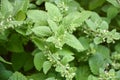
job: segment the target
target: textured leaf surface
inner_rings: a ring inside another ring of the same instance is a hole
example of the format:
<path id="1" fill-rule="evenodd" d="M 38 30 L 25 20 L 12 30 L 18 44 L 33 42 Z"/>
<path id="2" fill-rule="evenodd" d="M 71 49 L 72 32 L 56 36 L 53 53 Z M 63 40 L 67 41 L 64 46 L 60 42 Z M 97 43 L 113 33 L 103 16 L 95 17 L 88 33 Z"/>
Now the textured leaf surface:
<path id="1" fill-rule="evenodd" d="M 36 54 L 34 57 L 34 62 L 35 68 L 39 71 L 42 69 L 43 65 L 43 64 L 45 61 L 46 60 L 44 54 L 41 52 L 37 53 Z"/>
<path id="2" fill-rule="evenodd" d="M 27 80 L 27 78 L 22 74 L 18 72 L 17 72 L 13 73 L 13 75 L 7 80 Z"/>
<path id="3" fill-rule="evenodd" d="M 48 12 L 49 17 L 54 21 L 55 21 L 59 22 L 62 18 L 62 14 L 61 14 L 59 9 L 57 8 L 58 7 L 53 4 L 48 2 L 46 2 L 45 5 L 46 9 Z"/>
<path id="4" fill-rule="evenodd" d="M 36 35 L 40 37 L 48 36 L 51 35 L 51 31 L 49 27 L 45 26 L 40 26 L 38 27 L 34 27 L 32 30 L 35 34 Z"/>
<path id="5" fill-rule="evenodd" d="M 66 44 L 74 48 L 78 51 L 83 51 L 84 49 L 84 48 L 80 42 L 74 35 L 67 33 L 66 34 L 66 38 L 65 36 L 66 40 Z"/>
<path id="6" fill-rule="evenodd" d="M 49 61 L 45 61 L 43 65 L 43 71 L 46 75 L 47 73 L 51 67 L 52 65 L 53 64 Z"/>

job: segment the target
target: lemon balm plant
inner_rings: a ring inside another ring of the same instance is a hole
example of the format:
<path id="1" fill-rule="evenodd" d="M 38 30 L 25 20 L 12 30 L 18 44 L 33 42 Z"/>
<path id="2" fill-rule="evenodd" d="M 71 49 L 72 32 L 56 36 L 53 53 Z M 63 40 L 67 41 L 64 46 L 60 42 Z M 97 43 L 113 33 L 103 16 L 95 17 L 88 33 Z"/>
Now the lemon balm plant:
<path id="1" fill-rule="evenodd" d="M 120 45 L 120 28 L 119 30 L 120 23 L 119 19 L 120 5 L 119 0 L 83 0 L 85 1 L 79 0 L 23 0 L 1 0 L 0 3 L 0 61 L 0 79 L 3 80 L 120 80 L 120 49 L 119 51 Z"/>

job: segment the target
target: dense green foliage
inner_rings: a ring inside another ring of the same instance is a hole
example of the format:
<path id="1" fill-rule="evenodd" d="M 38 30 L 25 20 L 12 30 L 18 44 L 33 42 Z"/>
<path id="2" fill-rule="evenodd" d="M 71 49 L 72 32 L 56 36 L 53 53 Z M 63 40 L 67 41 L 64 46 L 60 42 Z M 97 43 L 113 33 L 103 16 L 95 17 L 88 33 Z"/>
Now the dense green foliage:
<path id="1" fill-rule="evenodd" d="M 0 58 L 0 80 L 120 80 L 120 0 L 0 0 Z"/>

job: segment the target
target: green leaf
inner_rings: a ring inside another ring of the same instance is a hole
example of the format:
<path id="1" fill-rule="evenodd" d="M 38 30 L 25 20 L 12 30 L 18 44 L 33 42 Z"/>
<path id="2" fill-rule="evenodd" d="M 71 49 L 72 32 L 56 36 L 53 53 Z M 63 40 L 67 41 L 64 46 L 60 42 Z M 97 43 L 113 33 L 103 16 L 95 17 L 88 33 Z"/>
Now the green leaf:
<path id="1" fill-rule="evenodd" d="M 66 56 L 73 55 L 75 54 L 71 51 L 66 49 L 61 49 L 63 50 L 59 50 L 55 53 L 57 53 L 62 56 Z"/>
<path id="2" fill-rule="evenodd" d="M 15 0 L 14 7 L 14 14 L 13 12 L 14 15 L 20 11 L 27 12 L 27 10 L 29 6 L 29 0 Z"/>
<path id="3" fill-rule="evenodd" d="M 54 33 L 57 31 L 58 27 L 56 23 L 52 20 L 48 19 L 48 23 L 51 29 Z"/>
<path id="4" fill-rule="evenodd" d="M 24 52 L 23 45 L 20 38 L 20 35 L 16 34 L 12 34 L 14 35 L 11 35 L 6 45 L 6 47 L 9 51 L 14 52 Z"/>
<path id="5" fill-rule="evenodd" d="M 95 37 L 94 39 L 94 43 L 97 44 L 98 44 L 102 43 L 103 40 L 99 37 Z"/>
<path id="6" fill-rule="evenodd" d="M 96 9 L 98 7 L 102 6 L 103 4 L 106 0 L 93 0 L 89 2 L 89 9 L 92 10 Z"/>
<path id="7" fill-rule="evenodd" d="M 33 60 L 33 56 L 28 54 L 26 55 L 27 57 L 26 56 L 27 61 L 26 59 L 24 66 L 22 67 L 24 67 L 24 71 L 28 71 L 32 69 L 34 66 Z"/>
<path id="8" fill-rule="evenodd" d="M 107 22 L 106 21 L 102 21 L 99 27 L 101 28 L 99 29 L 107 30 L 109 27 Z"/>
<path id="9" fill-rule="evenodd" d="M 87 19 L 89 20 L 86 20 L 86 23 L 90 29 L 94 31 L 94 29 L 95 31 L 97 27 L 96 26 L 92 20 L 91 19 Z"/>
<path id="10" fill-rule="evenodd" d="M 76 12 L 69 13 L 63 20 L 62 23 L 65 27 L 63 28 L 67 28 L 67 29 L 72 31 L 76 29 L 74 28 L 81 26 L 79 25 L 83 25 L 81 24 L 88 19 L 91 15 L 91 12 L 89 11 L 82 11 L 81 13 L 76 11 Z"/>
<path id="11" fill-rule="evenodd" d="M 64 34 L 66 35 L 65 40 L 67 45 L 68 45 L 74 48 L 78 51 L 83 51 L 84 49 L 84 48 L 80 42 L 74 35 L 68 33 Z"/>
<path id="12" fill-rule="evenodd" d="M 51 67 L 52 65 L 53 64 L 49 61 L 45 61 L 43 65 L 43 71 L 46 75 L 47 73 Z"/>
<path id="13" fill-rule="evenodd" d="M 85 37 L 80 37 L 79 40 L 81 44 L 82 44 L 85 49 L 88 49 L 89 47 L 90 39 Z"/>
<path id="14" fill-rule="evenodd" d="M 58 10 L 57 6 L 54 5 L 54 4 L 47 2 L 45 3 L 45 7 L 48 12 L 48 14 L 51 20 L 52 18 L 52 20 L 57 22 L 61 21 L 62 17 L 62 13 L 61 15 L 59 8 Z"/>
<path id="15" fill-rule="evenodd" d="M 120 8 L 120 5 L 118 1 L 120 0 L 106 0 L 113 5 L 118 8 Z"/>
<path id="16" fill-rule="evenodd" d="M 37 5 L 41 5 L 44 1 L 45 0 L 37 0 L 36 3 Z"/>
<path id="17" fill-rule="evenodd" d="M 100 45 L 97 47 L 96 48 L 96 53 L 98 53 L 102 55 L 104 59 L 110 58 L 110 51 L 107 47 Z"/>
<path id="18" fill-rule="evenodd" d="M 3 60 L 5 59 L 0 56 L 0 61 L 7 64 L 12 64 L 12 63 L 5 60 Z"/>
<path id="19" fill-rule="evenodd" d="M 24 75 L 19 72 L 17 72 L 13 73 L 13 75 L 7 80 L 27 80 L 27 79 Z"/>
<path id="20" fill-rule="evenodd" d="M 51 77 L 46 79 L 44 80 L 56 80 L 55 77 Z"/>
<path id="21" fill-rule="evenodd" d="M 47 23 L 47 17 L 48 17 L 46 12 L 39 10 L 29 10 L 27 13 L 28 18 L 32 19 L 34 21 L 32 22 L 39 23 L 41 25 L 46 25 Z"/>
<path id="22" fill-rule="evenodd" d="M 120 43 L 119 43 L 115 45 L 115 50 L 118 52 L 120 52 Z"/>
<path id="23" fill-rule="evenodd" d="M 100 80 L 98 78 L 93 76 L 94 75 L 90 75 L 88 78 L 88 80 Z"/>
<path id="24" fill-rule="evenodd" d="M 31 79 L 36 80 L 45 80 L 46 77 L 47 76 L 42 73 L 36 73 L 34 74 L 33 74 L 29 76 L 27 76 L 29 80 Z"/>
<path id="25" fill-rule="evenodd" d="M 35 68 L 39 71 L 41 70 L 46 59 L 43 53 L 41 52 L 37 53 L 36 53 L 34 57 L 34 64 Z"/>
<path id="26" fill-rule="evenodd" d="M 99 75 L 99 69 L 103 67 L 104 63 L 104 59 L 103 56 L 100 55 L 100 54 L 96 54 L 89 59 L 89 64 L 91 72 L 96 75 Z"/>
<path id="27" fill-rule="evenodd" d="M 14 70 L 20 70 L 24 65 L 27 57 L 26 53 L 13 53 L 12 56 L 11 63 L 12 61 L 12 66 Z"/>
<path id="28" fill-rule="evenodd" d="M 88 80 L 88 76 L 90 75 L 90 71 L 88 66 L 84 65 L 79 67 L 78 67 L 76 71 L 76 77 L 75 75 L 76 80 Z"/>
<path id="29" fill-rule="evenodd" d="M 41 50 L 44 50 L 45 46 L 44 47 L 45 43 L 45 42 L 39 38 L 37 37 L 32 37 L 32 40 L 37 47 Z"/>
<path id="30" fill-rule="evenodd" d="M 26 16 L 26 15 L 23 11 L 19 11 L 15 16 L 15 18 L 17 21 L 21 21 L 25 20 Z"/>
<path id="31" fill-rule="evenodd" d="M 61 61 L 63 64 L 68 64 L 66 63 L 70 62 L 74 60 L 74 57 L 70 55 L 66 55 L 68 56 L 64 56 Z"/>
<path id="32" fill-rule="evenodd" d="M 4 14 L 4 17 L 9 15 L 12 14 L 13 10 L 13 7 L 11 3 L 7 0 L 1 0 L 1 12 L 3 16 Z"/>
<path id="33" fill-rule="evenodd" d="M 34 33 L 36 35 L 40 37 L 50 36 L 51 35 L 51 31 L 49 27 L 47 26 L 40 26 L 32 28 L 32 30 Z"/>
<path id="34" fill-rule="evenodd" d="M 107 17 L 110 19 L 112 19 L 116 16 L 118 16 L 116 15 L 120 12 L 119 11 L 116 7 L 112 6 L 110 6 L 107 10 Z M 113 0 L 113 1 L 114 1 L 115 0 Z M 120 6 L 120 5 L 119 4 L 119 6 Z"/>
<path id="35" fill-rule="evenodd" d="M 0 73 L 0 79 L 3 80 L 8 80 L 8 79 L 13 73 L 11 71 L 7 70 L 1 70 Z"/>

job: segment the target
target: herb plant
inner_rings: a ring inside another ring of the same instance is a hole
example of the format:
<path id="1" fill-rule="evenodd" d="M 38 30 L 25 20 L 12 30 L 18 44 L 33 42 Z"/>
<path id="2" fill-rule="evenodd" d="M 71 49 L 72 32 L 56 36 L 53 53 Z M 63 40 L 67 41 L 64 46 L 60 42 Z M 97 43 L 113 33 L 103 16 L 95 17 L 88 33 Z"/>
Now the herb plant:
<path id="1" fill-rule="evenodd" d="M 0 58 L 0 80 L 120 80 L 120 26 L 120 0 L 0 0 Z"/>

